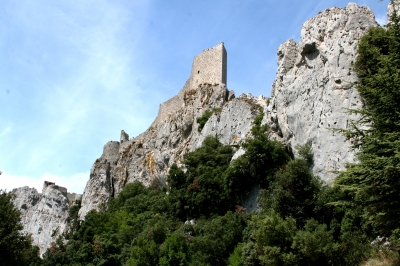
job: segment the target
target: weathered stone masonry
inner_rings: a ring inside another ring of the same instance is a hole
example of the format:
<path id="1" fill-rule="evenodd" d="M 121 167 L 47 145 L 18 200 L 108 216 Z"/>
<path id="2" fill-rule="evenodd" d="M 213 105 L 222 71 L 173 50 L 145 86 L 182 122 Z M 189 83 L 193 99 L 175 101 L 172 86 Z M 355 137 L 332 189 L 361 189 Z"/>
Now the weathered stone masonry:
<path id="1" fill-rule="evenodd" d="M 184 99 L 186 94 L 195 91 L 200 85 L 205 83 L 212 84 L 227 84 L 227 53 L 223 41 L 221 43 L 212 48 L 204 50 L 198 55 L 194 57 L 191 74 L 188 80 L 179 94 L 168 100 L 160 104 L 159 111 L 156 119 L 153 124 L 154 125 L 166 120 L 169 116 L 177 111 L 184 106 Z"/>
<path id="2" fill-rule="evenodd" d="M 227 85 L 227 53 L 224 47 L 224 43 L 222 41 L 221 43 L 212 48 L 204 50 L 200 54 L 195 57 L 193 61 L 192 70 L 190 78 L 191 82 L 191 89 L 196 89 L 200 84 L 205 83 L 222 83 Z"/>

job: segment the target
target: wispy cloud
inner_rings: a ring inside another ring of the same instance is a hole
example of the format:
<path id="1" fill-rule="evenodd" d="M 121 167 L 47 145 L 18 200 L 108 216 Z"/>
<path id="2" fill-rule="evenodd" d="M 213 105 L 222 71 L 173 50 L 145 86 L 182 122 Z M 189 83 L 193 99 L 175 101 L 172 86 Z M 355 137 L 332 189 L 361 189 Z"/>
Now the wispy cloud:
<path id="1" fill-rule="evenodd" d="M 83 168 L 89 169 L 94 160 L 100 156 L 102 145 L 113 137 L 117 140 L 119 130 L 124 129 L 134 136 L 144 131 L 154 118 L 151 111 L 152 106 L 144 101 L 145 96 L 158 98 L 157 92 L 146 91 L 136 80 L 141 79 L 146 81 L 150 75 L 143 74 L 143 61 L 139 38 L 145 34 L 147 6 L 145 2 L 131 3 L 129 10 L 115 2 L 86 0 L 77 2 L 64 1 L 52 2 L 42 1 L 36 2 L 24 1 L 16 5 L 7 5 L 7 11 L 15 31 L 8 29 L 5 38 L 14 39 L 17 32 L 20 37 L 18 43 L 6 47 L 15 56 L 10 64 L 14 64 L 15 73 L 21 78 L 16 81 L 21 83 L 20 95 L 15 105 L 8 107 L 12 110 L 5 114 L 8 121 L 15 121 L 17 129 L 12 138 L 0 144 L 0 167 L 10 170 L 14 168 L 14 174 L 27 173 L 38 176 L 48 171 L 54 174 L 69 175 Z"/>

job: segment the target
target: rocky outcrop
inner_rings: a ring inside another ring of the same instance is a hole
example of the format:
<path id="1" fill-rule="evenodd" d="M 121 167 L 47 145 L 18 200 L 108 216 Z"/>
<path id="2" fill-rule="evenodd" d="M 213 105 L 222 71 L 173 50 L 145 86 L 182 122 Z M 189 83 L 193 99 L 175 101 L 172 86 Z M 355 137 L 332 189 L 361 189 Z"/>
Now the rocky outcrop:
<path id="1" fill-rule="evenodd" d="M 272 97 L 266 111 L 265 122 L 269 123 L 275 132 L 275 136 L 283 141 L 296 155 L 296 146 L 311 143 L 314 155 L 314 161 L 313 172 L 326 181 L 330 181 L 335 175 L 334 171 L 344 169 L 345 164 L 355 161 L 354 152 L 350 150 L 351 142 L 347 141 L 340 133 L 334 131 L 335 128 L 347 129 L 355 116 L 346 113 L 346 109 L 358 109 L 363 107 L 363 103 L 356 89 L 357 78 L 352 65 L 357 55 L 358 40 L 371 28 L 379 25 L 375 21 L 373 12 L 367 7 L 360 7 L 351 2 L 346 8 L 329 8 L 303 24 L 301 32 L 301 41 L 297 43 L 291 39 L 282 44 L 278 50 L 278 68 L 277 77 L 272 86 Z"/>
<path id="2" fill-rule="evenodd" d="M 70 205 L 67 199 L 67 190 L 54 184 L 55 183 L 45 182 L 42 193 L 38 193 L 36 189 L 27 187 L 27 186 L 19 188 L 13 190 L 12 193 L 16 195 L 14 202 L 15 207 L 21 211 L 21 222 L 23 226 L 23 231 L 32 235 L 33 244 L 38 246 L 42 255 L 50 246 L 53 241 L 68 229 L 68 223 L 70 219 L 69 214 L 69 207 Z M 78 193 L 76 197 L 79 198 Z"/>
<path id="3" fill-rule="evenodd" d="M 233 97 L 233 92 L 228 91 L 225 84 L 207 84 L 202 84 L 195 90 L 184 90 L 179 93 L 182 97 L 174 100 L 179 103 L 179 109 L 167 116 L 162 120 L 157 119 L 147 131 L 135 138 L 118 145 L 118 141 L 113 144 L 114 149 L 109 149 L 110 141 L 105 147 L 102 155 L 95 163 L 92 168 L 89 181 L 86 186 L 79 215 L 82 219 L 90 209 L 99 209 L 109 198 L 117 195 L 127 183 L 140 182 L 147 186 L 158 186 L 165 183 L 169 167 L 174 163 L 180 164 L 184 154 L 195 149 L 200 146 L 206 136 L 217 135 L 222 143 L 236 147 L 248 136 L 252 122 L 260 107 L 252 100 Z M 197 118 L 201 117 L 206 110 L 215 110 L 202 130 L 198 130 Z"/>
<path id="4" fill-rule="evenodd" d="M 121 131 L 121 143 L 115 142 L 109 142 L 104 148 L 103 154 L 95 163 L 92 168 L 89 181 L 86 186 L 79 215 L 82 220 L 90 209 L 99 209 L 109 198 L 117 195 L 127 183 L 140 182 L 147 186 L 159 186 L 166 183 L 166 179 L 169 167 L 175 163 L 180 165 L 184 154 L 195 149 L 201 145 L 205 137 L 211 135 L 217 135 L 222 143 L 237 147 L 244 138 L 248 137 L 252 122 L 261 105 L 265 103 L 265 98 L 254 98 L 250 95 L 244 95 L 236 99 L 233 91 L 229 91 L 226 86 L 226 52 L 222 42 L 215 47 L 204 51 L 194 58 L 191 75 L 183 88 L 176 96 L 161 104 L 157 117 L 149 129 L 134 139 L 128 140 L 127 132 Z M 207 110 L 213 110 L 213 114 L 200 132 L 196 120 Z M 108 148 L 112 144 L 113 149 Z"/>
<path id="5" fill-rule="evenodd" d="M 395 9 L 398 16 L 400 13 L 400 0 L 391 0 L 388 6 L 387 14 L 388 18 L 388 23 L 392 22 L 391 21 L 391 17 Z"/>
<path id="6" fill-rule="evenodd" d="M 121 132 L 121 142 L 108 142 L 104 148 L 103 154 L 94 164 L 85 190 L 79 215 L 83 219 L 87 212 L 93 209 L 99 209 L 111 197 L 115 197 L 127 183 L 140 182 L 147 186 L 158 186 L 165 183 L 169 167 L 174 163 L 180 164 L 184 154 L 199 147 L 206 136 L 217 135 L 222 142 L 238 148 L 241 142 L 248 137 L 252 122 L 259 109 L 264 108 L 264 123 L 269 123 L 272 133 L 272 137 L 284 142 L 296 157 L 296 146 L 311 143 L 314 154 L 313 172 L 328 182 L 336 175 L 332 172 L 343 168 L 346 163 L 355 161 L 354 152 L 350 150 L 351 142 L 345 141 L 344 137 L 331 129 L 338 128 L 348 128 L 351 120 L 357 118 L 346 113 L 346 109 L 362 108 L 363 104 L 355 88 L 357 78 L 351 65 L 355 61 L 358 41 L 368 29 L 378 26 L 370 9 L 351 3 L 345 8 L 333 8 L 327 9 L 305 23 L 301 31 L 301 40 L 298 44 L 293 40 L 286 41 L 278 48 L 278 68 L 277 77 L 272 86 L 272 97 L 268 99 L 262 96 L 257 98 L 245 94 L 235 99 L 233 91 L 229 91 L 226 86 L 226 63 L 227 55 L 222 43 L 213 48 L 204 51 L 195 57 L 190 77 L 178 95 L 161 104 L 157 118 L 146 132 L 131 140 L 125 131 Z M 196 120 L 207 110 L 215 110 L 200 132 Z M 250 208 L 254 207 L 254 199 L 246 203 Z M 244 152 L 239 148 L 234 157 L 238 157 Z M 259 189 L 255 188 L 253 196 L 257 194 Z"/>

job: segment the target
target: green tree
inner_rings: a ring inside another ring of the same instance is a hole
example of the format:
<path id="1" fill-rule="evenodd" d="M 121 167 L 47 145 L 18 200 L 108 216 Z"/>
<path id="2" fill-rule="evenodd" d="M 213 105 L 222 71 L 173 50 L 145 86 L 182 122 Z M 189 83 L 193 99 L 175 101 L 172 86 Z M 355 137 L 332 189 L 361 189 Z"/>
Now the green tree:
<path id="1" fill-rule="evenodd" d="M 22 232 L 23 227 L 20 221 L 20 213 L 14 206 L 13 201 L 14 195 L 7 191 L 0 190 L 0 265 L 27 265 L 31 262 L 38 259 L 38 248 L 32 248 L 31 237 Z"/>
<path id="2" fill-rule="evenodd" d="M 234 250 L 238 242 L 242 240 L 242 234 L 247 222 L 245 217 L 242 214 L 238 213 L 227 212 L 224 216 L 220 216 L 207 220 L 199 220 L 195 226 L 193 235 L 196 236 L 191 240 L 190 247 L 192 261 L 196 261 L 197 265 L 227 265 L 229 256 Z"/>
<path id="3" fill-rule="evenodd" d="M 264 186 L 265 188 L 269 186 L 269 184 L 274 178 L 274 174 L 285 164 L 289 161 L 289 157 L 283 144 L 278 141 L 270 139 L 270 135 L 269 126 L 266 124 L 262 125 L 264 113 L 262 109 L 259 114 L 255 119 L 251 130 L 252 138 L 247 139 L 243 142 L 242 146 L 246 151 L 243 157 L 247 161 L 249 173 L 252 179 Z"/>
<path id="4" fill-rule="evenodd" d="M 258 215 L 254 216 L 250 223 L 250 224 L 253 229 L 251 234 L 251 238 L 254 239 L 255 243 L 256 254 L 262 265 L 298 265 L 299 260 L 295 253 L 295 251 L 292 247 L 293 239 L 297 231 L 296 221 L 294 218 L 290 217 L 283 219 L 276 212 L 272 212 L 267 215 Z"/>
<path id="5" fill-rule="evenodd" d="M 345 131 L 346 136 L 354 141 L 355 147 L 360 149 L 358 156 L 360 163 L 348 165 L 347 170 L 336 179 L 336 183 L 344 190 L 348 191 L 352 196 L 354 200 L 346 202 L 354 209 L 361 208 L 366 222 L 373 226 L 378 233 L 389 234 L 391 230 L 399 227 L 398 222 L 400 215 L 400 199 L 398 195 L 400 188 L 400 51 L 400 30 L 399 19 L 395 12 L 392 18 L 393 23 L 384 28 L 377 27 L 370 30 L 360 41 L 358 51 L 359 55 L 355 63 L 355 67 L 359 79 L 357 88 L 365 103 L 365 109 L 355 111 L 361 115 L 361 119 L 354 126 L 352 130 Z"/>
<path id="6" fill-rule="evenodd" d="M 169 198 L 172 202 L 171 204 L 176 208 L 175 212 L 183 221 L 187 218 L 195 218 L 201 215 L 208 216 L 212 214 L 223 214 L 234 208 L 234 202 L 229 198 L 229 194 L 226 190 L 223 175 L 228 167 L 233 155 L 233 150 L 231 146 L 221 144 L 217 137 L 209 136 L 204 139 L 202 146 L 193 152 L 185 153 L 183 163 L 185 165 L 186 174 L 175 165 L 172 166 L 168 176 L 168 181 L 171 185 Z"/>
<path id="7" fill-rule="evenodd" d="M 224 176 L 226 186 L 231 198 L 239 202 L 244 198 L 255 184 L 260 184 L 262 188 L 268 188 L 270 182 L 274 180 L 275 174 L 280 168 L 288 162 L 289 157 L 283 144 L 275 140 L 271 140 L 269 128 L 266 124 L 262 125 L 263 116 L 264 114 L 262 109 L 254 120 L 251 132 L 253 136 L 242 143 L 242 148 L 245 150 L 245 154 L 231 162 L 229 168 L 225 171 Z"/>
<path id="8" fill-rule="evenodd" d="M 173 233 L 166 239 L 165 243 L 161 246 L 160 253 L 160 265 L 163 266 L 174 265 L 178 266 L 183 265 L 188 265 L 189 259 L 189 254 L 188 243 L 185 237 L 181 234 L 177 233 Z"/>
<path id="9" fill-rule="evenodd" d="M 317 199 L 322 185 L 320 180 L 312 174 L 306 160 L 302 159 L 296 159 L 289 162 L 284 169 L 282 169 L 276 173 L 276 177 L 268 189 L 263 191 L 260 200 L 260 205 L 263 210 L 267 210 L 272 209 L 283 217 L 294 217 L 299 225 L 304 225 L 305 221 L 316 214 L 315 212 L 315 208 L 318 203 Z"/>

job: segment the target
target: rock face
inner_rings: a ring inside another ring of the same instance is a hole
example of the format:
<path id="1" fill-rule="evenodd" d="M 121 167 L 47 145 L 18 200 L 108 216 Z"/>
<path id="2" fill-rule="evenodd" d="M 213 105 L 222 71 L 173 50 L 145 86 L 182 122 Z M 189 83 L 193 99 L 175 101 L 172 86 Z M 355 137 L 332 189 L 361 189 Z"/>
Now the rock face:
<path id="1" fill-rule="evenodd" d="M 94 164 L 83 196 L 82 207 L 79 214 L 82 220 L 90 209 L 99 209 L 111 197 L 115 197 L 127 183 L 141 182 L 146 186 L 158 186 L 165 183 L 169 167 L 174 163 L 180 164 L 184 154 L 199 147 L 206 136 L 218 135 L 222 143 L 238 148 L 240 143 L 248 137 L 252 122 L 260 107 L 264 107 L 264 122 L 270 125 L 273 137 L 282 141 L 296 154 L 296 145 L 311 143 L 315 159 L 313 172 L 328 182 L 334 178 L 332 171 L 343 169 L 346 162 L 355 162 L 354 154 L 350 149 L 351 142 L 345 142 L 345 138 L 331 129 L 336 128 L 348 128 L 350 120 L 356 118 L 345 113 L 345 108 L 361 108 L 363 104 L 354 86 L 357 80 L 351 64 L 355 61 L 358 41 L 368 29 L 378 26 L 370 9 L 351 3 L 345 8 L 333 8 L 327 9 L 305 23 L 301 31 L 301 40 L 298 44 L 293 40 L 286 41 L 278 49 L 278 68 L 277 77 L 272 86 L 272 99 L 267 99 L 262 96 L 256 98 L 248 94 L 235 98 L 233 91 L 229 91 L 226 86 L 226 66 L 227 56 L 223 43 L 204 51 L 194 58 L 191 75 L 178 95 L 161 104 L 157 117 L 149 129 L 136 138 L 129 140 L 129 135 L 122 130 L 120 142 L 110 142 L 106 144 L 102 155 Z M 207 110 L 215 110 L 213 114 L 199 133 L 197 120 Z M 234 159 L 243 154 L 243 150 L 237 149 Z M 245 204 L 254 207 L 254 199 Z M 253 199 L 258 191 L 256 187 Z"/>
<path id="2" fill-rule="evenodd" d="M 388 6 L 387 13 L 388 19 L 388 23 L 392 22 L 391 21 L 391 17 L 395 9 L 398 16 L 400 13 L 400 0 L 393 0 L 391 1 L 390 2 Z"/>
<path id="3" fill-rule="evenodd" d="M 27 187 L 27 186 L 19 188 L 13 190 L 12 193 L 16 195 L 14 202 L 15 207 L 21 211 L 21 222 L 24 227 L 23 231 L 32 235 L 33 244 L 38 246 L 40 249 L 41 255 L 50 247 L 51 243 L 56 240 L 58 236 L 65 232 L 68 228 L 68 223 L 70 219 L 69 214 L 69 203 L 67 199 L 67 190 L 50 182 L 45 182 L 42 193 L 38 193 L 36 189 Z M 79 199 L 79 195 L 75 193 L 75 199 Z"/>
<path id="4" fill-rule="evenodd" d="M 301 41 L 297 43 L 291 39 L 283 43 L 278 50 L 278 68 L 277 77 L 272 86 L 272 97 L 266 111 L 266 122 L 270 124 L 277 137 L 287 144 L 296 155 L 296 145 L 311 143 L 314 155 L 314 161 L 313 172 L 326 181 L 330 181 L 335 175 L 332 171 L 342 170 L 347 162 L 355 162 L 354 153 L 350 149 L 351 142 L 347 142 L 343 136 L 331 129 L 337 128 L 348 129 L 350 121 L 357 118 L 352 115 L 347 114 L 345 109 L 358 109 L 364 106 L 355 87 L 357 80 L 352 64 L 355 60 L 357 55 L 358 40 L 371 28 L 379 25 L 375 21 L 373 12 L 368 7 L 360 7 L 351 2 L 346 8 L 329 8 L 303 24 L 301 32 Z"/>
<path id="5" fill-rule="evenodd" d="M 201 145 L 206 136 L 217 135 L 222 143 L 230 145 L 236 149 L 235 159 L 245 152 L 239 147 L 242 141 L 250 136 L 252 122 L 260 109 L 264 109 L 264 123 L 270 124 L 271 137 L 282 141 L 297 156 L 296 146 L 311 143 L 314 156 L 313 172 L 327 182 L 331 181 L 335 176 L 334 171 L 343 169 L 346 163 L 355 161 L 354 151 L 350 150 L 351 141 L 346 141 L 342 135 L 331 129 L 337 128 L 348 129 L 350 121 L 358 118 L 346 113 L 346 109 L 358 109 L 363 107 L 363 103 L 358 94 L 355 87 L 357 79 L 351 64 L 356 60 L 358 40 L 371 28 L 378 26 L 370 9 L 351 3 L 345 8 L 331 8 L 321 12 L 302 26 L 300 43 L 290 39 L 278 48 L 278 67 L 277 76 L 272 86 L 272 96 L 268 99 L 262 96 L 256 98 L 249 94 L 243 94 L 236 98 L 233 91 L 229 91 L 226 86 L 227 76 L 227 55 L 223 43 L 202 52 L 194 58 L 191 74 L 188 80 L 178 95 L 161 104 L 156 118 L 150 128 L 136 138 L 130 139 L 128 134 L 122 130 L 120 141 L 110 141 L 104 146 L 103 153 L 94 163 L 83 196 L 74 193 L 70 194 L 66 189 L 46 181 L 41 195 L 34 188 L 24 187 L 12 190 L 16 197 L 14 203 L 21 212 L 24 231 L 31 234 L 35 245 L 39 246 L 42 255 L 57 237 L 68 230 L 70 204 L 82 198 L 82 206 L 78 214 L 82 220 L 91 209 L 100 210 L 110 197 L 116 197 L 127 183 L 140 182 L 147 186 L 158 186 L 165 184 L 169 167 L 174 163 L 181 164 L 184 154 L 194 150 Z M 260 186 L 254 186 L 249 196 L 241 205 L 250 211 L 258 208 L 256 200 L 260 190 Z M 208 110 L 214 112 L 200 131 L 196 120 Z M 400 0 L 397 0 L 388 6 L 389 15 L 399 6 Z"/>
<path id="6" fill-rule="evenodd" d="M 204 51 L 195 57 L 190 78 L 178 95 L 160 105 L 158 116 L 148 130 L 134 139 L 128 140 L 127 134 L 122 130 L 121 137 L 122 142 L 110 142 L 105 145 L 102 156 L 96 161 L 92 168 L 89 181 L 86 186 L 79 215 L 81 219 L 92 209 L 99 209 L 109 198 L 117 195 L 127 183 L 140 182 L 147 186 L 159 186 L 165 183 L 169 167 L 174 163 L 180 164 L 184 154 L 199 147 L 206 136 L 211 135 L 220 135 L 220 141 L 225 144 L 239 145 L 242 140 L 247 137 L 253 120 L 258 111 L 257 101 L 250 96 L 235 99 L 233 91 L 228 91 L 226 85 L 226 51 L 222 43 L 212 48 Z M 207 110 L 214 110 L 214 113 L 199 133 L 197 120 Z"/>

